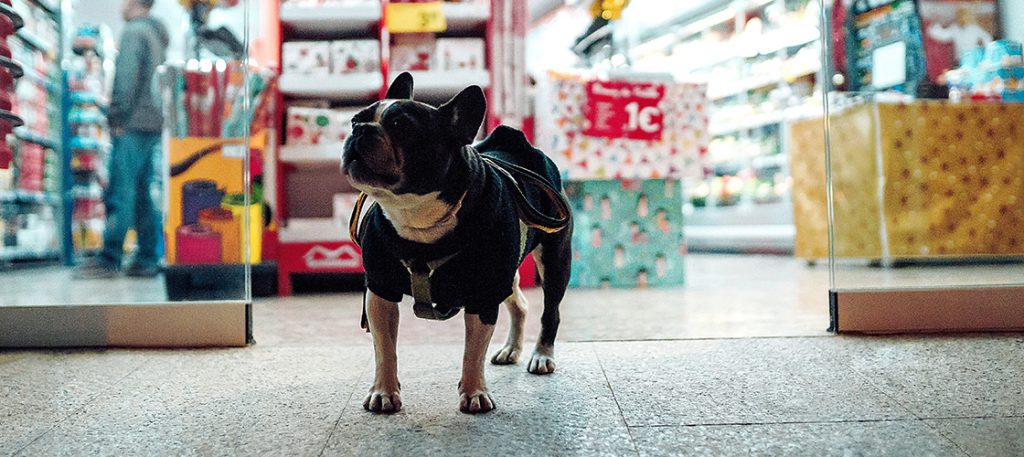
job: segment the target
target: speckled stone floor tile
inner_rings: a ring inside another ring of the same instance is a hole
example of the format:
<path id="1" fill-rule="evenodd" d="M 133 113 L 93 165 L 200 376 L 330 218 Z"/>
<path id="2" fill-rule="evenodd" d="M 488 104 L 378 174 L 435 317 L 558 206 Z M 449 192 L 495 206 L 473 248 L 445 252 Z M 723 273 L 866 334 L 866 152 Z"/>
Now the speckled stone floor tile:
<path id="1" fill-rule="evenodd" d="M 920 418 L 1024 416 L 1024 334 L 991 334 L 984 335 L 871 336 L 834 338 L 833 344 L 847 364 L 878 388 L 904 405 Z"/>
<path id="2" fill-rule="evenodd" d="M 596 348 L 627 422 L 631 426 L 729 424 L 780 422 L 846 421 L 910 418 L 910 413 L 862 379 L 853 370 L 838 362 L 829 344 L 830 338 L 778 338 L 770 339 L 597 343 Z"/>
<path id="3" fill-rule="evenodd" d="M 917 420 L 901 421 L 829 423 L 773 424 L 630 428 L 641 457 L 672 456 L 698 456 L 719 457 L 724 456 L 805 457 L 895 456 L 918 457 L 968 457 L 963 451 L 927 425 Z"/>
<path id="4" fill-rule="evenodd" d="M 1009 418 L 979 418 L 939 419 L 925 420 L 930 425 L 936 429 L 973 457 L 1024 456 L 1024 417 L 1011 417 Z"/>
<path id="5" fill-rule="evenodd" d="M 121 351 L 86 351 L 20 351 L 7 353 L 1 358 L 8 360 L 0 365 L 0 455 L 7 455 L 23 447 L 37 437 L 45 433 L 61 421 L 93 402 L 105 392 L 115 388 L 128 376 L 146 362 L 146 358 L 138 353 Z"/>
<path id="6" fill-rule="evenodd" d="M 25 455 L 229 455 L 243 452 L 247 455 L 272 455 L 284 452 L 293 455 L 316 455 L 323 447 L 368 361 L 369 353 L 362 348 L 254 348 L 184 351 L 151 351 L 146 353 L 147 364 L 131 376 L 24 449 Z"/>
<path id="7" fill-rule="evenodd" d="M 324 453 L 333 456 L 366 455 L 400 456 L 415 455 L 461 456 L 494 455 L 558 455 L 615 456 L 636 454 L 592 347 L 588 345 L 568 343 L 556 346 L 558 369 L 553 375 L 539 376 L 527 373 L 523 362 L 513 366 L 487 366 L 485 375 L 498 409 L 483 415 L 466 415 L 458 410 L 457 383 L 459 379 L 462 349 L 457 346 L 399 346 L 399 369 L 402 388 L 403 411 L 393 415 L 379 415 L 367 412 L 361 406 L 373 378 L 369 370 L 350 401 Z"/>

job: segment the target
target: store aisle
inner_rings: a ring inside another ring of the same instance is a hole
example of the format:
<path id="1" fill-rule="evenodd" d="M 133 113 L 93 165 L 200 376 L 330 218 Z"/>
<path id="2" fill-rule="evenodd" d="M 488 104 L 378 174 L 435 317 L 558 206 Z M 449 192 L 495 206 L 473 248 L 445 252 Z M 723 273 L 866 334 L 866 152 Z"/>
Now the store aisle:
<path id="1" fill-rule="evenodd" d="M 497 411 L 478 417 L 458 413 L 456 392 L 462 343 L 460 318 L 441 324 L 408 318 L 401 325 L 399 351 L 404 411 L 389 417 L 367 414 L 360 405 L 373 373 L 369 337 L 358 328 L 359 293 L 257 301 L 254 309 L 257 344 L 246 349 L 18 351 L 0 352 L 0 455 L 594 455 L 654 456 L 659 455 L 1021 455 L 1024 451 L 1024 398 L 1018 378 L 1024 367 L 1024 334 L 901 336 L 828 336 L 824 298 L 827 270 L 780 257 L 690 256 L 690 286 L 673 290 L 571 291 L 565 306 L 555 374 L 541 377 L 527 374 L 523 365 L 486 368 Z M 495 333 L 493 352 L 503 338 L 504 326 Z"/>

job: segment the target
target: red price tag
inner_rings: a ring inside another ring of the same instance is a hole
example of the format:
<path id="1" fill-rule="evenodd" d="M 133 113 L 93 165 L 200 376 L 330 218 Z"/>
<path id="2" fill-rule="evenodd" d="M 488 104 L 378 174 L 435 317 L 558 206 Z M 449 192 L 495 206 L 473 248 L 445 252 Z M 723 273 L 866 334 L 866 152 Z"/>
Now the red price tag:
<path id="1" fill-rule="evenodd" d="M 664 114 L 661 109 L 660 104 L 665 94 L 665 86 L 657 83 L 640 83 L 620 81 L 592 81 L 587 84 L 586 124 L 583 133 L 588 136 L 611 138 L 620 138 L 661 141 L 662 136 Z"/>

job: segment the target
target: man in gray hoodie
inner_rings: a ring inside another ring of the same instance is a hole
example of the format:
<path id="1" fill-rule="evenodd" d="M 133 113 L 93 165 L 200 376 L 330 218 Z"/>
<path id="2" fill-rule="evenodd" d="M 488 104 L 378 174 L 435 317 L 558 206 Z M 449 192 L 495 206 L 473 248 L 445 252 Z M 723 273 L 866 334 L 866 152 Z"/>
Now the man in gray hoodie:
<path id="1" fill-rule="evenodd" d="M 160 216 L 150 192 L 154 174 L 154 160 L 160 141 L 163 121 L 154 74 L 157 67 L 164 62 L 169 39 L 166 28 L 149 14 L 155 0 L 124 0 L 122 14 L 126 22 L 121 36 L 119 53 L 116 59 L 111 101 L 108 113 L 108 122 L 111 133 L 112 145 L 109 170 L 109 182 L 104 197 L 107 217 L 102 251 L 94 260 L 78 267 L 73 275 L 78 278 L 108 278 L 120 273 L 126 232 L 134 226 L 138 236 L 138 249 L 134 260 L 125 270 L 125 275 L 148 277 L 155 276 L 160 270 L 157 248 Z"/>

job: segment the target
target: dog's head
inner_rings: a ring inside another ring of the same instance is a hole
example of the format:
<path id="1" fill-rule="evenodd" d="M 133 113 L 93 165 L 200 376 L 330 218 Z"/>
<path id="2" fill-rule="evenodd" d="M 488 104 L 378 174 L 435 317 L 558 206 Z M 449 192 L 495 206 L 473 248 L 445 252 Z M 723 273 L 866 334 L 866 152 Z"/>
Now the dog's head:
<path id="1" fill-rule="evenodd" d="M 413 100 L 413 81 L 410 73 L 402 73 L 388 89 L 385 100 L 374 103 L 354 116 L 352 120 L 352 133 L 343 146 L 342 169 L 356 188 L 371 194 L 385 191 L 395 194 L 426 194 L 440 189 L 449 169 L 463 146 L 472 142 L 483 120 L 486 108 L 483 91 L 477 86 L 469 86 L 448 102 L 436 108 Z"/>

